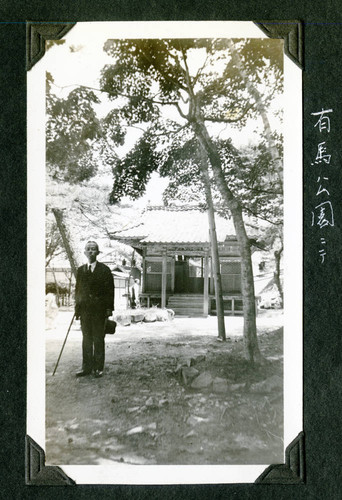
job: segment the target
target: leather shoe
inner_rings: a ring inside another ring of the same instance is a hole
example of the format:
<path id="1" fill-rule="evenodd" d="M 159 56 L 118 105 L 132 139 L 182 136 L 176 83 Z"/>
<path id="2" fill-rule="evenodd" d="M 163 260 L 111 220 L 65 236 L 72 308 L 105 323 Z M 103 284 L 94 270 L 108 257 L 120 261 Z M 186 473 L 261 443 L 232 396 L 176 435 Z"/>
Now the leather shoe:
<path id="1" fill-rule="evenodd" d="M 91 372 L 82 370 L 82 371 L 76 373 L 76 376 L 77 378 L 82 377 L 89 375 L 90 375 Z"/>
<path id="2" fill-rule="evenodd" d="M 103 376 L 103 371 L 97 370 L 95 370 L 95 378 L 99 378 Z"/>

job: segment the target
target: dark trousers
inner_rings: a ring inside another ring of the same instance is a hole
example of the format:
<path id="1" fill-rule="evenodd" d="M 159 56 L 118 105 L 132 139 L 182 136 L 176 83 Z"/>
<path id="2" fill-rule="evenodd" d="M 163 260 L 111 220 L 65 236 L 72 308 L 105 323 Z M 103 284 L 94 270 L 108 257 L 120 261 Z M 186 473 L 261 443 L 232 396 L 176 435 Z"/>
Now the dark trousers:
<path id="1" fill-rule="evenodd" d="M 89 314 L 85 313 L 81 315 L 81 327 L 83 336 L 82 347 L 83 362 L 82 367 L 83 371 L 90 372 L 93 370 L 103 371 L 105 356 L 105 334 L 104 330 L 105 324 L 105 318 L 103 315 Z"/>

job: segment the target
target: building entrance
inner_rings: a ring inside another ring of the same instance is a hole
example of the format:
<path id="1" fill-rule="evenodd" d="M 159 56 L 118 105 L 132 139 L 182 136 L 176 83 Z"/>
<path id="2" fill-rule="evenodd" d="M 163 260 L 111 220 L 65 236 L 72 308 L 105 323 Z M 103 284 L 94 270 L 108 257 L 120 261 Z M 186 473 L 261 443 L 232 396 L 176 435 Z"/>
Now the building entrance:
<path id="1" fill-rule="evenodd" d="M 199 258 L 191 258 L 186 256 L 184 257 L 178 257 L 175 262 L 175 293 L 184 293 L 203 294 L 204 287 L 203 266 L 203 259 Z"/>

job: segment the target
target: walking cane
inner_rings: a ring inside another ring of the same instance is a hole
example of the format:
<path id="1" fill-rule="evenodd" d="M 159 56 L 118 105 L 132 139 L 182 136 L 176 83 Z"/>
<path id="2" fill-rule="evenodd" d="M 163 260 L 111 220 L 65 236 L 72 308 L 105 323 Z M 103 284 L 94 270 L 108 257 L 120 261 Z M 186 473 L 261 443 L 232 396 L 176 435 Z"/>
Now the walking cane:
<path id="1" fill-rule="evenodd" d="M 53 372 L 52 376 L 54 376 L 58 366 L 60 359 L 62 355 L 63 350 L 67 340 L 67 338 L 69 334 L 73 321 L 75 317 L 75 313 L 74 313 L 68 329 L 65 339 L 60 352 L 58 359 Z"/>

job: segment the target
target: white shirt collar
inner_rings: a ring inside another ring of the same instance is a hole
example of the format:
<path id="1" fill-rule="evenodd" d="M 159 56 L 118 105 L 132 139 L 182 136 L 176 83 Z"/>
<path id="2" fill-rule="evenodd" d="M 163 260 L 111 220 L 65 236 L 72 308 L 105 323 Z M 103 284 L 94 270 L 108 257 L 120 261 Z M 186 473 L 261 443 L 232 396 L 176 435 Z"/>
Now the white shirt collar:
<path id="1" fill-rule="evenodd" d="M 96 266 L 97 261 L 92 262 L 94 263 L 89 264 L 88 262 L 87 266 L 88 270 L 90 265 L 91 268 L 91 272 L 94 272 L 94 270 Z"/>

